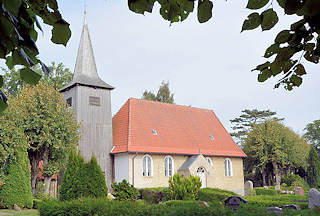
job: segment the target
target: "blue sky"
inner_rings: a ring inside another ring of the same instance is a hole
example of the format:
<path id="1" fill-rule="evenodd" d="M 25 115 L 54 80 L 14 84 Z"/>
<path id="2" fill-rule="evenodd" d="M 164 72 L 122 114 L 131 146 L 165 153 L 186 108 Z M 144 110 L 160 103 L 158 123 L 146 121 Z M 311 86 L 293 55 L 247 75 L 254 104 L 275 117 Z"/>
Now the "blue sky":
<path id="1" fill-rule="evenodd" d="M 246 1 L 214 1 L 213 19 L 204 24 L 199 24 L 196 18 L 196 14 L 192 14 L 186 21 L 170 25 L 159 14 L 159 7 L 155 6 L 153 14 L 140 15 L 133 13 L 128 9 L 126 0 L 119 1 L 113 0 L 87 0 L 87 18 L 99 75 L 105 82 L 117 88 L 112 93 L 112 113 L 116 113 L 129 97 L 140 98 L 145 89 L 156 92 L 162 80 L 169 81 L 171 90 L 175 93 L 175 103 L 214 110 L 217 115 L 228 130 L 231 126 L 229 120 L 240 115 L 243 109 L 270 109 L 277 112 L 278 116 L 286 118 L 284 123 L 301 135 L 306 124 L 316 119 L 320 119 L 320 103 L 318 99 L 319 90 L 318 83 L 320 79 L 319 66 L 306 62 L 305 66 L 309 73 L 305 76 L 302 86 L 290 92 L 281 88 L 272 89 L 279 78 L 272 79 L 264 83 L 257 83 L 257 73 L 250 71 L 257 65 L 265 62 L 263 57 L 265 49 L 272 44 L 277 33 L 284 28 L 289 28 L 290 23 L 297 18 L 288 17 L 279 10 L 280 23 L 271 31 L 263 32 L 259 29 L 240 33 L 241 27 L 244 20 L 251 11 L 245 9 Z M 51 36 L 50 28 L 45 28 L 44 34 L 39 34 L 38 44 L 40 51 L 40 58 L 45 62 L 62 62 L 73 71 L 83 20 L 83 12 L 84 4 L 79 1 L 60 1 L 58 3 L 63 16 L 71 24 L 72 36 L 67 47 L 55 45 L 49 41 Z"/>

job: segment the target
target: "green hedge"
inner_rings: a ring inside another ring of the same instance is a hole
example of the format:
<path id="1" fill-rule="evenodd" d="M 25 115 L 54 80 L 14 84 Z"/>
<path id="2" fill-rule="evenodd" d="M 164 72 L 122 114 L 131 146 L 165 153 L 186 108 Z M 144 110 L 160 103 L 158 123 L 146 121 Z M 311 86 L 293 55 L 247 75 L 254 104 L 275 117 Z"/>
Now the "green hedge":
<path id="1" fill-rule="evenodd" d="M 288 204 L 295 204 L 299 206 L 303 209 L 309 208 L 308 207 L 308 202 L 294 202 L 294 200 L 307 200 L 307 197 L 303 196 L 289 195 L 275 195 L 277 196 L 271 195 L 262 195 L 258 196 L 249 196 L 245 197 L 248 201 L 251 205 L 252 204 L 264 207 L 277 207 Z"/>
<path id="2" fill-rule="evenodd" d="M 30 170 L 30 164 L 26 150 L 17 151 L 17 161 L 9 166 L 7 178 L 4 185 L 0 189 L 0 208 L 9 208 L 9 209 L 13 208 L 13 205 L 16 204 L 20 207 L 32 208 L 33 204 L 33 201 L 30 181 L 31 177 Z"/>
<path id="3" fill-rule="evenodd" d="M 211 202 L 213 201 L 218 202 L 223 201 L 227 198 L 231 196 L 237 196 L 239 195 L 233 192 L 219 189 L 215 188 L 201 188 L 199 192 L 199 200 L 204 201 Z"/>
<path id="4" fill-rule="evenodd" d="M 118 216 L 122 215 L 129 216 L 134 216 L 138 215 L 142 216 L 146 215 L 151 216 L 162 215 L 160 216 L 179 215 L 192 215 L 196 216 L 209 215 L 221 215 L 222 211 L 226 211 L 220 206 L 214 206 L 213 208 L 209 208 L 188 202 L 180 205 L 168 205 L 170 206 L 162 205 L 147 205 L 139 202 L 121 201 L 108 201 L 101 198 L 97 199 L 91 198 L 81 198 L 81 199 L 63 202 L 61 201 L 50 199 L 46 199 L 39 203 L 39 210 L 41 216 L 80 216 L 86 215 L 87 216 L 93 216 L 97 215 L 102 216 L 116 215 Z M 231 212 L 228 209 L 227 212 Z"/>
<path id="5" fill-rule="evenodd" d="M 256 195 L 273 195 L 275 196 L 279 194 L 280 192 L 280 191 L 273 189 L 266 189 L 262 187 L 258 187 L 254 188 L 254 189 L 256 193 Z"/>
<path id="6" fill-rule="evenodd" d="M 39 203 L 40 216 L 93 216 L 97 215 L 102 216 L 107 216 L 111 215 L 124 216 L 174 216 L 187 215 L 200 216 L 204 215 L 209 216 L 232 215 L 237 216 L 252 216 L 267 215 L 267 211 L 265 206 L 254 204 L 242 204 L 237 212 L 233 212 L 222 205 L 214 202 L 208 207 L 199 206 L 198 201 L 187 201 L 175 200 L 166 202 L 159 205 L 145 204 L 142 202 L 118 201 L 108 201 L 105 199 L 100 198 L 96 199 L 92 198 L 83 198 L 81 199 L 63 202 L 51 199 L 46 199 Z M 309 210 L 291 211 L 287 211 L 284 215 L 318 215 L 318 211 L 314 211 L 307 209 Z"/>

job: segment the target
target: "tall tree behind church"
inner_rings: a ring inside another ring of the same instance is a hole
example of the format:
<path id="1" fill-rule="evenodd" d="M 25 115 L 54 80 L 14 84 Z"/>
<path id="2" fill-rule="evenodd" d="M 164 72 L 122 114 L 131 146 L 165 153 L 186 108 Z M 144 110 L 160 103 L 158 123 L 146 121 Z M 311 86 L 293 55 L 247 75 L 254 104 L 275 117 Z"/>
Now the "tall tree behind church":
<path id="1" fill-rule="evenodd" d="M 157 101 L 162 102 L 169 103 L 173 104 L 174 102 L 174 94 L 170 92 L 169 86 L 169 82 L 162 81 L 162 82 L 156 95 L 153 92 L 145 90 L 143 94 L 143 95 L 142 99 L 149 100 Z"/>
<path id="2" fill-rule="evenodd" d="M 247 134 L 252 127 L 254 125 L 259 124 L 271 119 L 278 121 L 281 121 L 285 119 L 276 117 L 277 113 L 269 110 L 262 110 L 252 109 L 254 110 L 245 109 L 239 117 L 230 120 L 230 122 L 234 125 L 230 128 L 234 131 L 229 134 L 235 139 L 239 146 L 243 142 L 247 135 Z"/>
<path id="3" fill-rule="evenodd" d="M 42 70 L 40 65 L 33 66 L 33 70 L 39 74 L 42 75 L 41 78 L 42 81 L 46 81 L 53 86 L 56 90 L 60 89 L 71 81 L 73 75 L 69 68 L 64 68 L 66 67 L 62 64 L 64 63 L 59 63 L 51 62 L 51 65 L 48 67 L 50 72 L 48 74 L 44 74 Z M 3 90 L 5 94 L 10 95 L 16 95 L 20 93 L 23 87 L 24 83 L 21 79 L 20 76 L 20 71 L 14 68 L 10 70 L 6 69 L 7 68 L 2 68 L 2 72 L 4 72 L 4 77 L 3 75 L 4 83 Z"/>

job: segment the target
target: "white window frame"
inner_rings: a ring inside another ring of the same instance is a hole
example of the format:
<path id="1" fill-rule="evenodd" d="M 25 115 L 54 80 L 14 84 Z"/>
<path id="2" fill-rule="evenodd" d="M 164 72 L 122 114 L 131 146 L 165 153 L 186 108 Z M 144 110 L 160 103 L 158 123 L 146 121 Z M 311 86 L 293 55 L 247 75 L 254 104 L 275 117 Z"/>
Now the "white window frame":
<path id="1" fill-rule="evenodd" d="M 170 177 L 174 175 L 174 159 L 170 156 L 166 156 L 164 159 L 164 172 L 165 176 L 169 176 Z M 170 168 L 169 170 L 169 164 L 170 166 L 169 160 L 171 160 L 171 176 L 169 172 Z"/>
<path id="2" fill-rule="evenodd" d="M 144 155 L 142 158 L 142 175 L 148 177 L 153 176 L 153 160 L 151 156 L 149 155 Z M 150 159 L 150 166 L 151 164 L 150 168 L 148 164 L 148 159 Z M 143 162 L 146 161 L 145 163 Z"/>
<path id="3" fill-rule="evenodd" d="M 206 157 L 206 159 L 211 166 L 213 166 L 213 163 L 210 157 Z"/>
<path id="4" fill-rule="evenodd" d="M 225 176 L 233 176 L 232 162 L 230 158 L 226 158 L 225 161 Z"/>

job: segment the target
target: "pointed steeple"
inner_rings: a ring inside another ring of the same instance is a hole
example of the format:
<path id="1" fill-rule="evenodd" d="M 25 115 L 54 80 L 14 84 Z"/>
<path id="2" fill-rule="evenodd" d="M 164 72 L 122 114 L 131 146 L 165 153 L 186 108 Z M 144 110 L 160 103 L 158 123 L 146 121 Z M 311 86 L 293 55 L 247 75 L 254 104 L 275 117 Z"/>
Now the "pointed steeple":
<path id="1" fill-rule="evenodd" d="M 115 88 L 101 80 L 97 72 L 97 70 L 91 42 L 86 16 L 86 9 L 84 12 L 84 22 L 80 42 L 78 50 L 76 62 L 74 72 L 73 80 L 67 86 L 59 91 L 63 91 L 70 88 L 75 85 L 83 85 L 92 87 L 96 88 L 111 89 Z"/>

